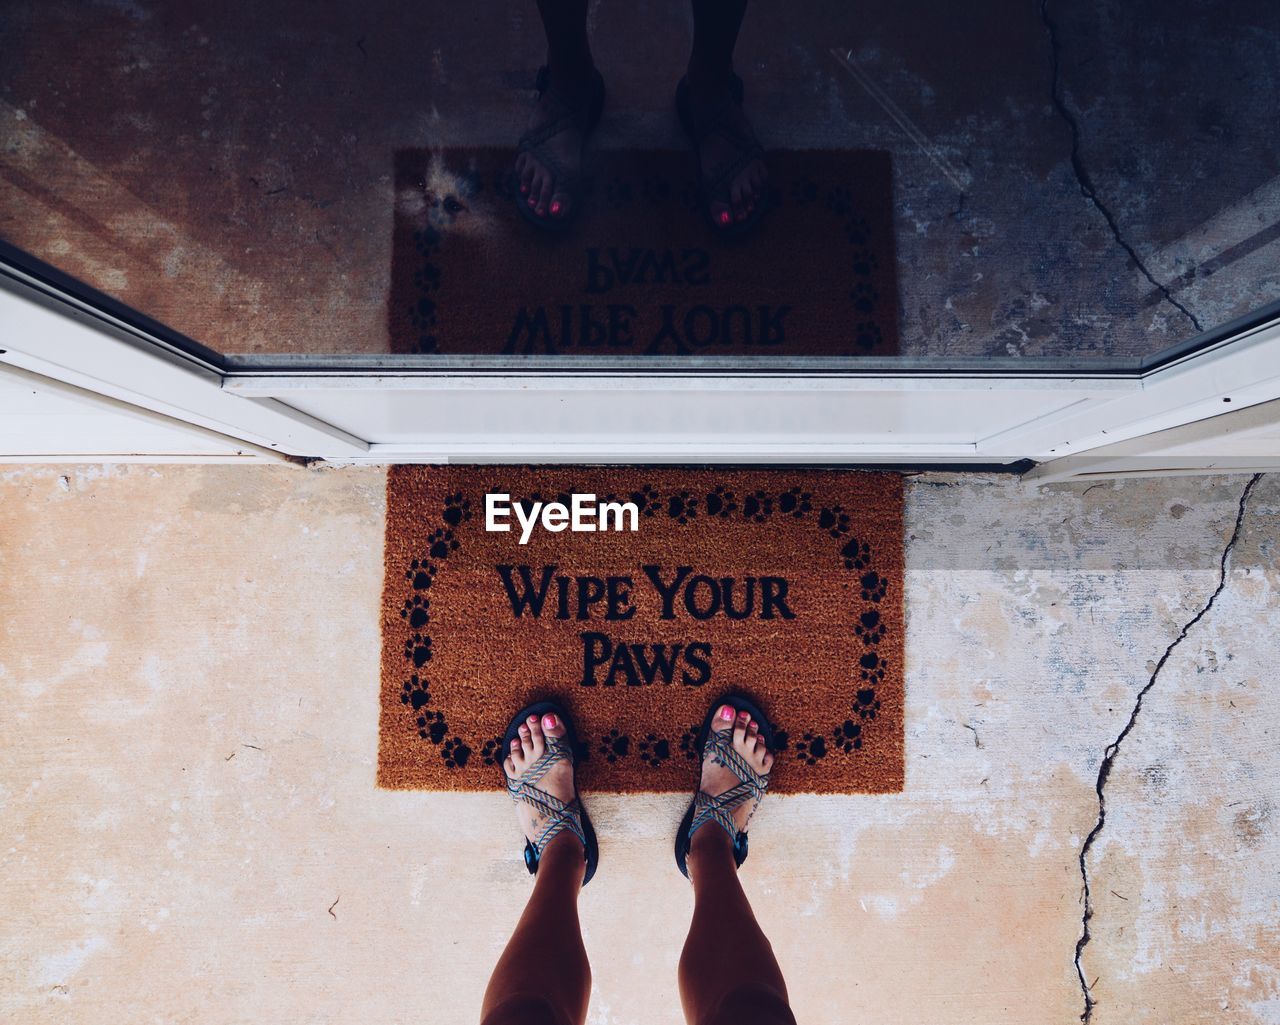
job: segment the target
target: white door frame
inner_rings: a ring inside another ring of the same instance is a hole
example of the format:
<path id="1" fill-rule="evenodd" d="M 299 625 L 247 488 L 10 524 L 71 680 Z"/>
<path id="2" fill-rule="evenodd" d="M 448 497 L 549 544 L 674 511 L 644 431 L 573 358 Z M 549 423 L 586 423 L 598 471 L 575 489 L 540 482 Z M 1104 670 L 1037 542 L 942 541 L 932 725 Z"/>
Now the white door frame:
<path id="1" fill-rule="evenodd" d="M 166 417 L 171 424 L 186 423 L 254 446 L 303 458 L 357 455 L 368 451 L 368 444 L 279 402 L 264 398 L 247 401 L 222 389 L 225 375 L 218 367 L 123 320 L 60 292 L 11 275 L 0 276 L 0 361 L 18 369 Z"/>
<path id="2" fill-rule="evenodd" d="M 574 367 L 520 372 L 461 364 L 445 370 L 422 366 L 335 366 L 321 372 L 305 369 L 239 370 L 161 338 L 130 321 L 7 268 L 0 278 L 0 362 L 267 450 L 335 462 L 486 461 L 540 462 L 770 462 L 989 465 L 1044 463 L 1280 398 L 1280 308 L 1207 347 L 1148 372 L 1018 374 L 1007 370 L 950 372 L 872 369 L 864 363 L 812 373 L 782 370 L 705 372 L 702 367 L 648 369 Z M 730 431 L 722 428 L 724 410 L 745 411 Z M 1004 408 L 1015 410 L 1009 423 L 990 430 L 975 423 L 999 423 Z M 768 409 L 772 415 L 757 426 L 749 410 Z M 862 409 L 876 410 L 876 422 L 859 420 Z"/>
<path id="3" fill-rule="evenodd" d="M 1206 474 L 1248 474 L 1280 471 L 1280 400 L 1273 400 L 1213 417 L 1145 434 L 1039 464 L 1027 472 L 1023 479 L 1039 485 L 1069 480 L 1103 481 L 1119 477 L 1174 476 Z"/>

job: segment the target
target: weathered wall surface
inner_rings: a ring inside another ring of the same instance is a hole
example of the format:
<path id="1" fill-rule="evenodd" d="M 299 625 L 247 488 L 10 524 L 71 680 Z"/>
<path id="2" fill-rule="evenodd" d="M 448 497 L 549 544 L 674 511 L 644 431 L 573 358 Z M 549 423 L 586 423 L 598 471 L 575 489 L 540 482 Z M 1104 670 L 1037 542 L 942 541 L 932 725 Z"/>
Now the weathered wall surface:
<path id="1" fill-rule="evenodd" d="M 500 795 L 395 794 L 374 789 L 383 477 L 378 469 L 140 467 L 18 468 L 0 472 L 0 688 L 4 711 L 0 771 L 0 1015 L 15 1022 L 474 1021 L 485 979 L 528 888 L 509 805 Z M 771 798 L 756 822 L 744 880 L 784 967 L 800 1021 L 1074 1023 L 1085 1006 L 1075 953 L 1083 922 L 1081 848 L 1100 815 L 1095 783 L 1105 751 L 1144 700 L 1106 778 L 1106 822 L 1089 849 L 1090 940 L 1078 954 L 1097 1022 L 1280 1022 L 1280 854 L 1277 656 L 1280 481 L 1264 477 L 1249 495 L 1221 594 L 1170 653 L 1170 646 L 1213 596 L 1240 511 L 1245 478 L 1187 479 L 1033 491 L 1010 479 L 926 476 L 908 486 L 907 786 L 900 796 Z M 683 798 L 643 796 L 591 802 L 602 844 L 602 871 L 582 897 L 583 926 L 595 969 L 594 1024 L 679 1021 L 673 974 L 691 901 L 668 853 Z"/>

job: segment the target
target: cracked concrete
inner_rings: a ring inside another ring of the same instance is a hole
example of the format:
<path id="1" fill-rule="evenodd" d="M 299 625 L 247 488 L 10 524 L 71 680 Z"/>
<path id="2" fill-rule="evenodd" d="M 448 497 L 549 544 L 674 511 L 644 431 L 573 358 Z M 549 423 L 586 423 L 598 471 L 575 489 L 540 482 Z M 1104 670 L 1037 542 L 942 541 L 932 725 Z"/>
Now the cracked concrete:
<path id="1" fill-rule="evenodd" d="M 1083 897 L 1082 931 L 1075 950 L 1075 967 L 1080 981 L 1084 1002 L 1081 1020 L 1087 1024 L 1091 1021 L 1096 1002 L 1082 963 L 1084 950 L 1090 941 L 1090 924 L 1094 911 L 1089 872 L 1089 856 L 1096 840 L 1105 827 L 1107 806 L 1105 789 L 1116 759 L 1124 741 L 1137 725 L 1145 698 L 1156 685 L 1165 665 L 1199 622 L 1209 614 L 1228 582 L 1228 570 L 1232 553 L 1240 537 L 1250 494 L 1263 475 L 1255 473 L 1243 488 L 1233 530 L 1221 556 L 1218 583 L 1203 606 L 1179 631 L 1154 666 L 1148 681 L 1137 694 L 1127 722 L 1116 738 L 1107 746 L 1100 764 L 1095 789 L 1098 799 L 1098 818 L 1081 848 L 1079 861 L 1082 881 Z"/>
<path id="2" fill-rule="evenodd" d="M 1086 961 L 1092 985 L 1095 1023 L 1228 1022 L 1280 1022 L 1280 883 L 1280 835 L 1273 818 L 1280 791 L 1280 773 L 1272 762 L 1280 727 L 1275 696 L 1276 636 L 1274 618 L 1261 614 L 1278 596 L 1276 525 L 1280 505 L 1274 479 L 1266 476 L 1252 494 L 1232 559 L 1226 588 L 1162 669 L 1160 683 L 1146 696 L 1138 726 L 1126 739 L 1108 784 L 1108 820 L 1090 856 L 1092 887 L 1098 899 Z"/>
<path id="3" fill-rule="evenodd" d="M 1103 217 L 1116 242 L 1128 255 L 1140 272 L 1160 293 L 1163 299 L 1186 317 L 1197 333 L 1204 330 L 1204 326 L 1190 310 L 1175 298 L 1169 288 L 1155 277 L 1129 241 L 1124 236 L 1114 214 L 1099 196 L 1081 156 L 1081 125 L 1076 115 L 1069 108 L 1061 91 L 1060 45 L 1056 26 L 1049 14 L 1049 0 L 1041 0 L 1040 13 L 1049 40 L 1051 67 L 1050 98 L 1054 108 L 1068 125 L 1071 133 L 1070 162 L 1081 192 Z"/>
<path id="4" fill-rule="evenodd" d="M 377 468 L 30 467 L 0 470 L 0 687 L 7 710 L 0 764 L 0 1017 L 17 1022 L 475 1020 L 483 981 L 527 888 L 507 802 L 498 794 L 381 793 L 374 788 L 383 477 Z M 1030 489 L 1010 478 L 926 475 L 907 485 L 907 784 L 901 795 L 771 798 L 760 813 L 743 879 L 785 968 L 800 1021 L 1072 1023 L 1083 1009 L 1074 956 L 1082 922 L 1081 851 L 1100 814 L 1096 787 L 1107 750 L 1143 704 L 1106 774 L 1106 824 L 1086 854 L 1093 913 L 1083 959 L 1096 1023 L 1180 1024 L 1280 1022 L 1280 753 L 1280 692 L 1273 686 L 1280 621 L 1280 478 L 1262 477 L 1238 522 L 1245 478 L 1173 479 Z M 688 889 L 670 864 L 669 836 L 683 809 L 679 795 L 592 799 L 603 851 L 600 874 L 583 896 L 582 917 L 595 972 L 592 1024 L 679 1021 L 673 974 L 689 906 Z M 1212 607 L 1174 644 L 1223 581 Z M 1240 523 L 1224 578 L 1221 559 Z"/>

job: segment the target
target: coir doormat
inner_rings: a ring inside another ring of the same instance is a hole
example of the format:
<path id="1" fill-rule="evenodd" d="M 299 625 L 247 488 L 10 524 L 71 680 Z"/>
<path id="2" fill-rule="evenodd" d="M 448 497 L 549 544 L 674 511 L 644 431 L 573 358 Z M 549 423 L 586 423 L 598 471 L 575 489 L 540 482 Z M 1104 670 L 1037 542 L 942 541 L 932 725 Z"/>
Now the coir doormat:
<path id="1" fill-rule="evenodd" d="M 580 731 L 580 783 L 595 791 L 685 791 L 696 778 L 695 732 L 713 698 L 736 687 L 755 696 L 780 733 L 773 788 L 785 792 L 884 792 L 901 790 L 903 779 L 902 485 L 897 475 L 840 471 L 405 467 L 392 467 L 388 476 L 378 784 L 386 788 L 476 790 L 500 786 L 500 738 L 511 715 L 533 700 L 552 695 L 565 703 Z M 491 493 L 520 504 L 527 521 L 549 502 L 571 508 L 574 494 L 596 498 L 580 503 L 580 521 L 604 528 L 589 532 L 547 529 L 563 521 L 536 519 L 527 536 L 515 511 L 493 520 L 513 528 L 506 532 L 486 530 L 486 496 Z"/>
<path id="2" fill-rule="evenodd" d="M 525 222 L 514 207 L 509 180 L 513 151 L 493 148 L 400 151 L 396 158 L 396 206 L 388 325 L 393 353 L 621 355 L 893 355 L 898 346 L 889 154 L 878 151 L 779 151 L 768 154 L 771 209 L 752 237 L 734 245 L 716 237 L 698 213 L 691 154 L 681 151 L 607 151 L 593 153 L 580 214 L 567 236 L 547 235 Z"/>

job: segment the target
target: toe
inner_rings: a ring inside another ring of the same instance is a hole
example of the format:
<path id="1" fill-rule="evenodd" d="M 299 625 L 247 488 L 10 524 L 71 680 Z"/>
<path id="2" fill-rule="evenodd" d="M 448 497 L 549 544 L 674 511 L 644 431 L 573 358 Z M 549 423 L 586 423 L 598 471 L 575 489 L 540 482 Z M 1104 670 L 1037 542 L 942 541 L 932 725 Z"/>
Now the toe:
<path id="1" fill-rule="evenodd" d="M 512 775 L 517 775 L 523 772 L 526 762 L 521 740 L 517 737 L 512 739 L 510 746 L 510 754 L 508 759 L 512 764 L 514 770 Z"/>
<path id="2" fill-rule="evenodd" d="M 761 759 L 761 771 L 765 773 L 769 772 L 772 766 L 774 759 L 774 755 L 770 752 L 766 750 Z"/>
<path id="3" fill-rule="evenodd" d="M 514 779 L 517 775 L 517 771 L 512 757 L 508 756 L 503 763 L 503 769 L 508 779 Z"/>
<path id="4" fill-rule="evenodd" d="M 535 171 L 532 161 L 525 159 L 523 164 L 520 168 L 520 191 L 522 195 L 527 196 L 530 190 Z"/>
<path id="5" fill-rule="evenodd" d="M 541 180 L 538 191 L 536 209 L 539 216 L 544 216 L 547 214 L 550 198 L 554 183 L 550 175 L 544 174 Z"/>
<path id="6" fill-rule="evenodd" d="M 730 728 L 733 722 L 735 716 L 734 709 L 730 706 L 726 704 L 721 706 L 718 710 L 712 721 L 711 729 L 715 731 L 722 731 Z"/>
<path id="7" fill-rule="evenodd" d="M 727 228 L 732 222 L 732 213 L 728 205 L 722 201 L 715 201 L 710 204 L 710 210 L 713 222 L 720 228 Z"/>
<path id="8" fill-rule="evenodd" d="M 740 711 L 733 725 L 733 742 L 735 746 L 741 749 L 744 743 L 747 729 L 750 718 L 749 713 L 745 711 Z"/>
<path id="9" fill-rule="evenodd" d="M 566 733 L 566 729 L 563 721 L 553 713 L 549 713 L 543 716 L 542 723 L 542 727 L 545 734 L 550 737 L 557 738 L 562 738 Z"/>
<path id="10" fill-rule="evenodd" d="M 753 718 L 748 726 L 745 743 L 748 751 L 754 754 L 759 743 L 759 725 Z"/>
<path id="11" fill-rule="evenodd" d="M 536 168 L 530 179 L 527 201 L 531 208 L 536 208 L 537 202 L 541 191 L 544 175 L 542 168 Z"/>
<path id="12" fill-rule="evenodd" d="M 561 191 L 557 191 L 552 194 L 550 204 L 550 213 L 553 218 L 561 218 L 567 216 L 571 203 L 571 198 L 568 192 Z"/>
<path id="13" fill-rule="evenodd" d="M 532 756 L 535 758 L 539 757 L 545 749 L 545 743 L 541 723 L 537 716 L 530 716 L 528 722 L 529 729 L 532 748 Z"/>
<path id="14" fill-rule="evenodd" d="M 533 749 L 532 738 L 528 724 L 521 724 L 518 731 L 521 747 L 521 754 L 527 760 L 531 758 Z"/>

